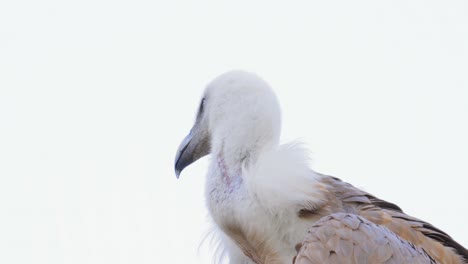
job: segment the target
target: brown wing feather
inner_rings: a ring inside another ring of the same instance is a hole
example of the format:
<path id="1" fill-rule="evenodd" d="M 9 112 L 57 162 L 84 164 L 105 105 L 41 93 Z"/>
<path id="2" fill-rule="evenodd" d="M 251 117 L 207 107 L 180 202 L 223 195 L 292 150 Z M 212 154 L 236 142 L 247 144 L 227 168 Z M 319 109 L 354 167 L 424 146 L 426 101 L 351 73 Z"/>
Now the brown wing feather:
<path id="1" fill-rule="evenodd" d="M 322 218 L 314 224 L 307 234 L 298 254 L 295 260 L 295 264 L 332 263 L 367 264 L 368 263 L 399 263 L 403 264 L 424 263 L 437 263 L 422 249 L 415 246 L 407 241 L 403 240 L 386 228 L 375 224 L 362 217 L 353 214 L 337 213 Z"/>
<path id="2" fill-rule="evenodd" d="M 385 227 L 400 237 L 425 250 L 432 258 L 441 263 L 468 263 L 468 252 L 465 248 L 455 241 L 447 234 L 428 223 L 414 217 L 407 215 L 396 205 L 377 198 L 372 195 L 360 190 L 349 184 L 344 182 L 337 178 L 328 176 L 324 176 L 323 181 L 330 187 L 329 191 L 334 194 L 335 200 L 334 204 L 341 200 L 340 210 L 334 212 L 344 212 L 358 215 L 374 223 Z M 324 211 L 331 211 L 329 208 Z"/>

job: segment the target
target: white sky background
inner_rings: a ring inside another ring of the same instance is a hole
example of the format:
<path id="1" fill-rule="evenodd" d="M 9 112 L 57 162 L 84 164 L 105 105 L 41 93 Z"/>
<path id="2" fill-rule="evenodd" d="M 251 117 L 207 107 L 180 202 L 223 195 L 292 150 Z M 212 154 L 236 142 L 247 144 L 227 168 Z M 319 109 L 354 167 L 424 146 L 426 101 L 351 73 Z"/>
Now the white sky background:
<path id="1" fill-rule="evenodd" d="M 398 204 L 407 212 L 432 223 L 450 234 L 463 245 L 468 246 L 468 167 L 468 1 L 198 1 L 6 1 L 0 2 L 0 263 L 211 263 L 212 250 L 205 245 L 198 253 L 198 245 L 209 227 L 203 188 L 208 159 L 203 159 L 187 168 L 177 181 L 173 171 L 175 151 L 192 124 L 202 91 L 211 79 L 229 69 L 244 69 L 256 72 L 271 84 L 278 94 L 283 110 L 283 141 L 300 138 L 307 143 L 313 154 L 313 168 L 320 172 L 337 176 L 384 199 Z"/>

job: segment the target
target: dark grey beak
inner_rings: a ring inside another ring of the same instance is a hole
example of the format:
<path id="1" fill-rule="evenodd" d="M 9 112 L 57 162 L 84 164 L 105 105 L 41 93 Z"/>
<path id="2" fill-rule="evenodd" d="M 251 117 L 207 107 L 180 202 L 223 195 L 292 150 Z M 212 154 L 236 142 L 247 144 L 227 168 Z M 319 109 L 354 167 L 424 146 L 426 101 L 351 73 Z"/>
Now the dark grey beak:
<path id="1" fill-rule="evenodd" d="M 184 139 L 181 143 L 176 154 L 175 163 L 175 170 L 176 178 L 179 178 L 180 174 L 183 169 L 189 165 L 194 162 L 193 157 L 190 152 L 185 152 L 192 139 L 192 132 L 190 132 Z"/>
<path id="2" fill-rule="evenodd" d="M 184 138 L 177 151 L 175 161 L 175 173 L 177 178 L 179 178 L 180 174 L 184 168 L 188 166 L 202 157 L 210 153 L 210 139 L 209 134 L 200 127 L 200 123 L 197 122 L 191 130 L 189 134 Z"/>

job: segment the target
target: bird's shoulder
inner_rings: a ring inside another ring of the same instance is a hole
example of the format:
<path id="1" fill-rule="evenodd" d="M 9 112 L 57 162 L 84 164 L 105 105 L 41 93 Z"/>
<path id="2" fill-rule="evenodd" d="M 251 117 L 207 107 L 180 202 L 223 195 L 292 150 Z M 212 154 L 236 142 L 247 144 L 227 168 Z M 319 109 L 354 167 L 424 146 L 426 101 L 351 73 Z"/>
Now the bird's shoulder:
<path id="1" fill-rule="evenodd" d="M 303 208 L 300 212 L 307 217 L 307 213 L 321 216 L 325 216 L 336 213 L 345 213 L 357 215 L 375 224 L 386 228 L 402 239 L 424 249 L 428 254 L 439 262 L 448 263 L 465 263 L 468 259 L 468 251 L 446 233 L 429 223 L 407 214 L 396 204 L 380 199 L 373 195 L 357 188 L 350 184 L 342 181 L 338 178 L 321 174 L 321 182 L 325 185 L 328 199 L 322 204 L 320 208 Z"/>
<path id="2" fill-rule="evenodd" d="M 341 213 L 336 213 L 325 217 L 314 223 L 307 234 L 295 260 L 294 264 L 325 263 L 399 263 L 403 264 L 418 263 L 437 263 L 424 250 L 402 239 L 385 227 L 377 225 L 366 219 L 355 214 Z"/>

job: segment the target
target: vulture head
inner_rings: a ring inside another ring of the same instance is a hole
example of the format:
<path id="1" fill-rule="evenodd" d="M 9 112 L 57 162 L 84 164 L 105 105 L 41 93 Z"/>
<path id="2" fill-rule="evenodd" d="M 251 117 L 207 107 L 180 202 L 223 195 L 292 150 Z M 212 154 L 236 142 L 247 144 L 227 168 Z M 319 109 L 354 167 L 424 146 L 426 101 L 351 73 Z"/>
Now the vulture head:
<path id="1" fill-rule="evenodd" d="M 212 81 L 206 88 L 201 99 L 194 125 L 179 147 L 175 159 L 175 173 L 178 178 L 183 169 L 202 157 L 211 153 L 223 156 L 227 163 L 247 163 L 256 157 L 256 153 L 267 147 L 277 146 L 279 141 L 281 121 L 280 106 L 274 93 L 267 83 L 252 73 L 240 71 L 233 71 L 224 74 Z"/>

